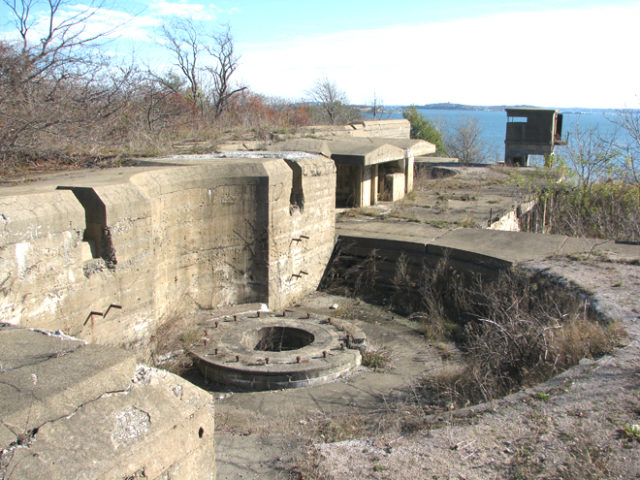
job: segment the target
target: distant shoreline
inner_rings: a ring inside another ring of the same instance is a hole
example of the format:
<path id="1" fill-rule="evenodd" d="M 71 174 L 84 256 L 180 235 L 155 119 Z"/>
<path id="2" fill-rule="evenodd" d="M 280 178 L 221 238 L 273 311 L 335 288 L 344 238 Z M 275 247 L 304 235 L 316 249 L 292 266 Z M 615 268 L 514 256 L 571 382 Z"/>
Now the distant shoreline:
<path id="1" fill-rule="evenodd" d="M 574 107 L 570 108 L 548 107 L 536 107 L 529 105 L 496 105 L 492 106 L 470 105 L 451 103 L 434 103 L 436 104 L 415 105 L 417 109 L 430 110 L 442 110 L 465 111 L 493 111 L 504 112 L 506 108 L 546 108 L 558 110 L 564 114 L 598 113 L 598 114 L 609 113 L 616 113 L 622 111 L 635 111 L 639 109 L 592 108 Z M 409 105 L 387 105 L 382 107 L 385 112 L 400 111 L 405 108 Z M 360 105 L 357 108 L 364 112 L 372 110 L 372 106 Z"/>

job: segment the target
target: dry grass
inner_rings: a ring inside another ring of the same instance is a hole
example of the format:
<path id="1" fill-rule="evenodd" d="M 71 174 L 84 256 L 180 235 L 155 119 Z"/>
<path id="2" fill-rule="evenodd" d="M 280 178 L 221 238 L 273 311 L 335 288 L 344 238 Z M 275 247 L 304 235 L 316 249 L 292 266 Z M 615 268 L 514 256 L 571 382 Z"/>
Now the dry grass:
<path id="1" fill-rule="evenodd" d="M 362 365 L 375 371 L 383 371 L 388 368 L 389 364 L 391 360 L 391 350 L 386 347 L 381 347 L 379 348 L 365 351 L 362 355 Z"/>
<path id="2" fill-rule="evenodd" d="M 191 323 L 191 318 L 185 315 L 181 315 L 173 314 L 168 316 L 151 338 L 151 361 L 153 365 L 164 369 L 179 375 L 183 375 L 193 367 L 193 362 L 186 352 L 189 347 L 203 337 L 203 332 L 193 327 Z"/>
<path id="3" fill-rule="evenodd" d="M 562 234 L 572 236 L 613 239 L 631 242 L 640 242 L 640 184 L 620 181 L 608 181 L 578 187 L 574 187 L 564 184 L 549 184 L 539 188 L 537 195 L 537 203 L 534 209 L 521 219 L 522 230 L 546 233 Z"/>
<path id="4" fill-rule="evenodd" d="M 533 275 L 515 272 L 503 272 L 495 282 L 485 283 L 476 278 L 465 286 L 458 286 L 459 292 L 444 297 L 435 283 L 424 290 L 427 312 L 411 317 L 425 325 L 424 330 L 430 339 L 455 339 L 464 351 L 465 367 L 445 370 L 425 379 L 421 392 L 429 402 L 444 406 L 461 406 L 493 399 L 545 380 L 586 358 L 596 358 L 612 351 L 624 333 L 614 324 L 597 318 L 591 310 L 587 300 L 581 299 L 577 292 L 568 292 L 565 285 L 561 290 L 548 279 Z"/>
<path id="5" fill-rule="evenodd" d="M 352 256 L 345 275 L 335 274 L 336 282 L 364 299 L 378 300 L 387 297 L 390 301 L 389 307 L 401 313 L 408 313 L 417 330 L 433 343 L 454 342 L 463 353 L 465 368 L 448 371 L 425 380 L 420 392 L 427 400 L 441 406 L 464 405 L 491 400 L 545 380 L 586 358 L 596 358 L 613 350 L 623 332 L 614 325 L 596 314 L 584 292 L 539 273 L 512 270 L 499 272 L 492 278 L 459 273 L 445 257 L 432 267 L 425 265 L 419 271 L 403 253 L 395 261 L 395 273 L 391 279 L 380 273 L 388 270 L 388 260 L 373 250 L 368 257 L 355 264 Z"/>

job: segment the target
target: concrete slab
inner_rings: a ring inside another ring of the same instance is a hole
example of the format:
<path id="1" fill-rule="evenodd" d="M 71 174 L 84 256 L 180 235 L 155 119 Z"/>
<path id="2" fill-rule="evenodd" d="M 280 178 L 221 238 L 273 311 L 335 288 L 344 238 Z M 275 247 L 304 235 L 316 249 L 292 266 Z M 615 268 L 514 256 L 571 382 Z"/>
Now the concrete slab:
<path id="1" fill-rule="evenodd" d="M 372 120 L 346 125 L 322 125 L 308 126 L 299 128 L 297 134 L 302 135 L 313 135 L 319 137 L 329 138 L 341 137 L 364 138 L 374 137 L 397 138 L 409 138 L 410 132 L 410 124 L 408 120 L 404 119 L 397 119 L 393 120 Z"/>
<path id="2" fill-rule="evenodd" d="M 389 159 L 384 161 L 398 160 L 408 156 L 427 155 L 436 151 L 436 147 L 432 144 L 421 139 L 379 138 L 355 138 L 336 140 L 313 138 L 294 138 L 272 144 L 266 148 L 270 151 L 299 151 L 323 155 L 329 158 L 340 159 L 346 164 L 348 159 L 355 162 L 362 160 L 367 165 L 382 162 L 377 160 L 371 160 L 378 156 L 382 156 L 385 151 Z M 397 148 L 404 150 L 404 156 L 400 157 Z"/>
<path id="3" fill-rule="evenodd" d="M 405 159 L 405 153 L 403 149 L 385 142 L 379 145 L 369 138 L 352 138 L 347 140 L 332 140 L 327 143 L 331 151 L 331 158 L 338 163 L 350 165 L 360 165 L 365 166 Z"/>
<path id="4" fill-rule="evenodd" d="M 337 235 L 346 238 L 367 240 L 371 242 L 375 240 L 405 242 L 413 242 L 421 248 L 426 245 L 426 253 L 440 256 L 447 249 L 455 250 L 455 259 L 484 263 L 494 259 L 511 264 L 534 260 L 539 260 L 553 256 L 580 253 L 609 252 L 625 259 L 640 259 L 640 246 L 623 244 L 595 239 L 575 238 L 563 236 L 522 232 L 512 232 L 482 229 L 462 228 L 451 230 L 440 229 L 423 224 L 403 222 L 353 221 L 337 223 Z"/>
<path id="5" fill-rule="evenodd" d="M 0 343 L 3 347 L 0 356 L 1 371 L 5 373 L 13 370 L 35 365 L 54 357 L 59 357 L 74 351 L 83 346 L 87 342 L 60 335 L 53 335 L 46 332 L 40 332 L 16 327 L 5 324 L 0 324 Z"/>
<path id="6" fill-rule="evenodd" d="M 436 152 L 436 146 L 433 144 L 424 140 L 418 139 L 377 138 L 371 138 L 370 141 L 375 145 L 389 144 L 401 148 L 406 152 L 407 156 L 412 156 L 416 157 L 431 154 Z"/>
<path id="7" fill-rule="evenodd" d="M 211 396 L 183 379 L 167 372 L 145 367 L 137 367 L 134 357 L 117 348 L 94 345 L 59 335 L 0 324 L 0 448 L 2 455 L 0 478 L 6 473 L 12 478 L 36 480 L 140 478 L 161 479 L 195 478 L 211 480 L 215 478 L 213 407 Z"/>
<path id="8" fill-rule="evenodd" d="M 504 260 L 513 263 L 536 259 L 546 258 L 559 252 L 568 239 L 564 236 L 554 235 L 543 235 L 531 233 L 498 231 L 494 230 L 466 229 L 462 228 L 448 232 L 431 243 L 431 245 L 448 248 L 453 248 L 471 253 L 475 253 Z"/>
<path id="9" fill-rule="evenodd" d="M 306 138 L 294 138 L 282 142 L 278 142 L 267 147 L 267 150 L 272 151 L 299 151 L 317 154 L 320 154 L 328 158 L 331 158 L 331 150 L 327 141 L 322 139 Z"/>
<path id="10" fill-rule="evenodd" d="M 400 221 L 396 222 L 344 222 L 336 223 L 336 232 L 338 236 L 350 236 L 377 239 L 396 239 L 402 241 L 426 244 L 433 241 L 448 232 L 446 230 L 424 224 L 415 224 Z"/>
<path id="11" fill-rule="evenodd" d="M 112 168 L 70 170 L 57 172 L 50 172 L 31 176 L 23 179 L 17 178 L 1 184 L 0 197 L 23 195 L 30 195 L 41 192 L 55 192 L 58 186 L 90 186 L 96 188 L 111 185 L 128 183 L 134 175 L 174 167 L 182 167 L 192 165 L 217 165 L 229 167 L 233 163 L 228 160 L 233 158 L 236 163 L 259 163 L 261 159 L 270 160 L 264 156 L 269 154 L 271 158 L 281 158 L 282 154 L 278 156 L 275 152 L 247 151 L 226 152 L 192 155 L 174 155 L 163 157 L 144 159 L 132 159 L 127 161 L 128 166 Z M 309 155 L 304 153 L 290 154 L 287 158 L 295 158 Z"/>
<path id="12" fill-rule="evenodd" d="M 423 164 L 445 164 L 443 165 L 451 164 L 456 165 L 459 163 L 459 159 L 455 157 L 445 157 L 423 156 L 416 156 L 415 161 L 416 165 Z"/>
<path id="13" fill-rule="evenodd" d="M 32 330 L 5 327 L 0 330 L 0 362 L 2 369 L 0 376 L 0 418 L 4 426 L 12 432 L 13 436 L 3 435 L 3 443 L 0 448 L 5 448 L 21 434 L 39 427 L 45 423 L 71 414 L 81 405 L 97 398 L 106 391 L 121 391 L 129 388 L 136 366 L 135 358 L 116 348 L 94 345 L 89 346 L 80 341 L 69 340 L 53 335 L 49 336 Z M 20 360 L 20 350 L 24 356 Z"/>
<path id="14" fill-rule="evenodd" d="M 41 426 L 28 448 L 17 448 L 13 453 L 11 477 L 27 480 L 36 479 L 67 479 L 182 478 L 215 479 L 215 470 L 213 452 L 213 414 L 211 397 L 180 378 L 166 372 L 148 370 L 155 378 L 145 379 L 126 391 L 106 393 L 94 401 L 79 405 L 73 414 Z M 189 458 L 200 450 L 200 445 L 208 445 L 200 459 L 202 464 L 193 464 Z M 168 470 L 173 468 L 185 476 L 161 476 Z M 191 468 L 176 469 L 185 460 Z"/>

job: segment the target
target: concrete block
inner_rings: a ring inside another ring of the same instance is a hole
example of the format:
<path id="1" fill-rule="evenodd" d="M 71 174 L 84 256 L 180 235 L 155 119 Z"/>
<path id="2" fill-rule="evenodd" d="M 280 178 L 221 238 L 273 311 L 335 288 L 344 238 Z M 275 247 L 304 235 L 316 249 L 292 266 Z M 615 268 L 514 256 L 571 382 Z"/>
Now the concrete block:
<path id="1" fill-rule="evenodd" d="M 0 344 L 2 348 L 0 358 L 3 369 L 0 375 L 0 416 L 4 425 L 16 435 L 38 428 L 47 422 L 72 414 L 78 406 L 97 398 L 106 391 L 121 391 L 129 388 L 136 364 L 134 357 L 114 348 L 95 345 L 89 346 L 78 340 L 71 341 L 59 336 L 43 334 L 26 329 L 5 328 L 0 329 Z"/>
<path id="2" fill-rule="evenodd" d="M 393 201 L 397 201 L 404 198 L 405 192 L 405 177 L 404 173 L 394 173 L 392 174 L 387 174 L 385 177 L 385 192 L 388 200 Z"/>
<path id="3" fill-rule="evenodd" d="M 189 478 L 210 480 L 215 478 L 213 406 L 211 395 L 170 373 L 146 367 L 136 367 L 134 358 L 117 348 L 85 344 L 80 341 L 53 334 L 6 326 L 0 327 L 0 361 L 2 368 L 0 375 L 0 447 L 3 451 L 3 464 L 12 479 L 121 479 L 139 475 L 145 478 Z"/>

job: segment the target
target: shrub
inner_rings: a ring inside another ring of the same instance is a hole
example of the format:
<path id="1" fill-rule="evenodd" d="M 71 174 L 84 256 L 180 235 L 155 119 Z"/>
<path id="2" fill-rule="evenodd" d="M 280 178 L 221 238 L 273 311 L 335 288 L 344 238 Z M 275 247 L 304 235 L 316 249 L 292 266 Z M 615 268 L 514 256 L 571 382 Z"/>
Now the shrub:
<path id="1" fill-rule="evenodd" d="M 604 238 L 636 242 L 640 241 L 640 184 L 617 181 L 608 181 L 581 187 L 575 187 L 565 184 L 548 185 L 537 194 L 537 205 L 533 211 L 521 219 L 521 224 L 524 230 L 597 238 Z"/>
<path id="2" fill-rule="evenodd" d="M 373 369 L 374 371 L 383 370 L 389 364 L 391 357 L 391 353 L 389 349 L 383 347 L 378 349 L 365 351 L 362 355 L 362 365 L 369 368 Z"/>
<path id="3" fill-rule="evenodd" d="M 460 405 L 490 400 L 545 380 L 585 358 L 595 358 L 611 351 L 622 333 L 615 325 L 598 319 L 588 306 L 572 292 L 560 293 L 557 285 L 542 276 L 513 271 L 500 274 L 494 282 L 482 282 L 477 277 L 454 289 L 454 293 L 446 296 L 439 293 L 439 287 L 432 285 L 424 291 L 425 304 L 431 310 L 420 317 L 445 326 L 447 321 L 457 324 L 457 329 L 440 327 L 440 331 L 457 341 L 464 352 L 466 365 L 429 378 L 424 385 L 425 394 L 431 401 L 443 406 L 451 404 Z"/>
<path id="4" fill-rule="evenodd" d="M 430 142 L 436 146 L 436 154 L 442 155 L 446 155 L 447 152 L 441 134 L 432 122 L 426 119 L 418 112 L 416 107 L 412 105 L 412 106 L 403 109 L 403 117 L 411 123 L 410 138 L 421 139 Z"/>

